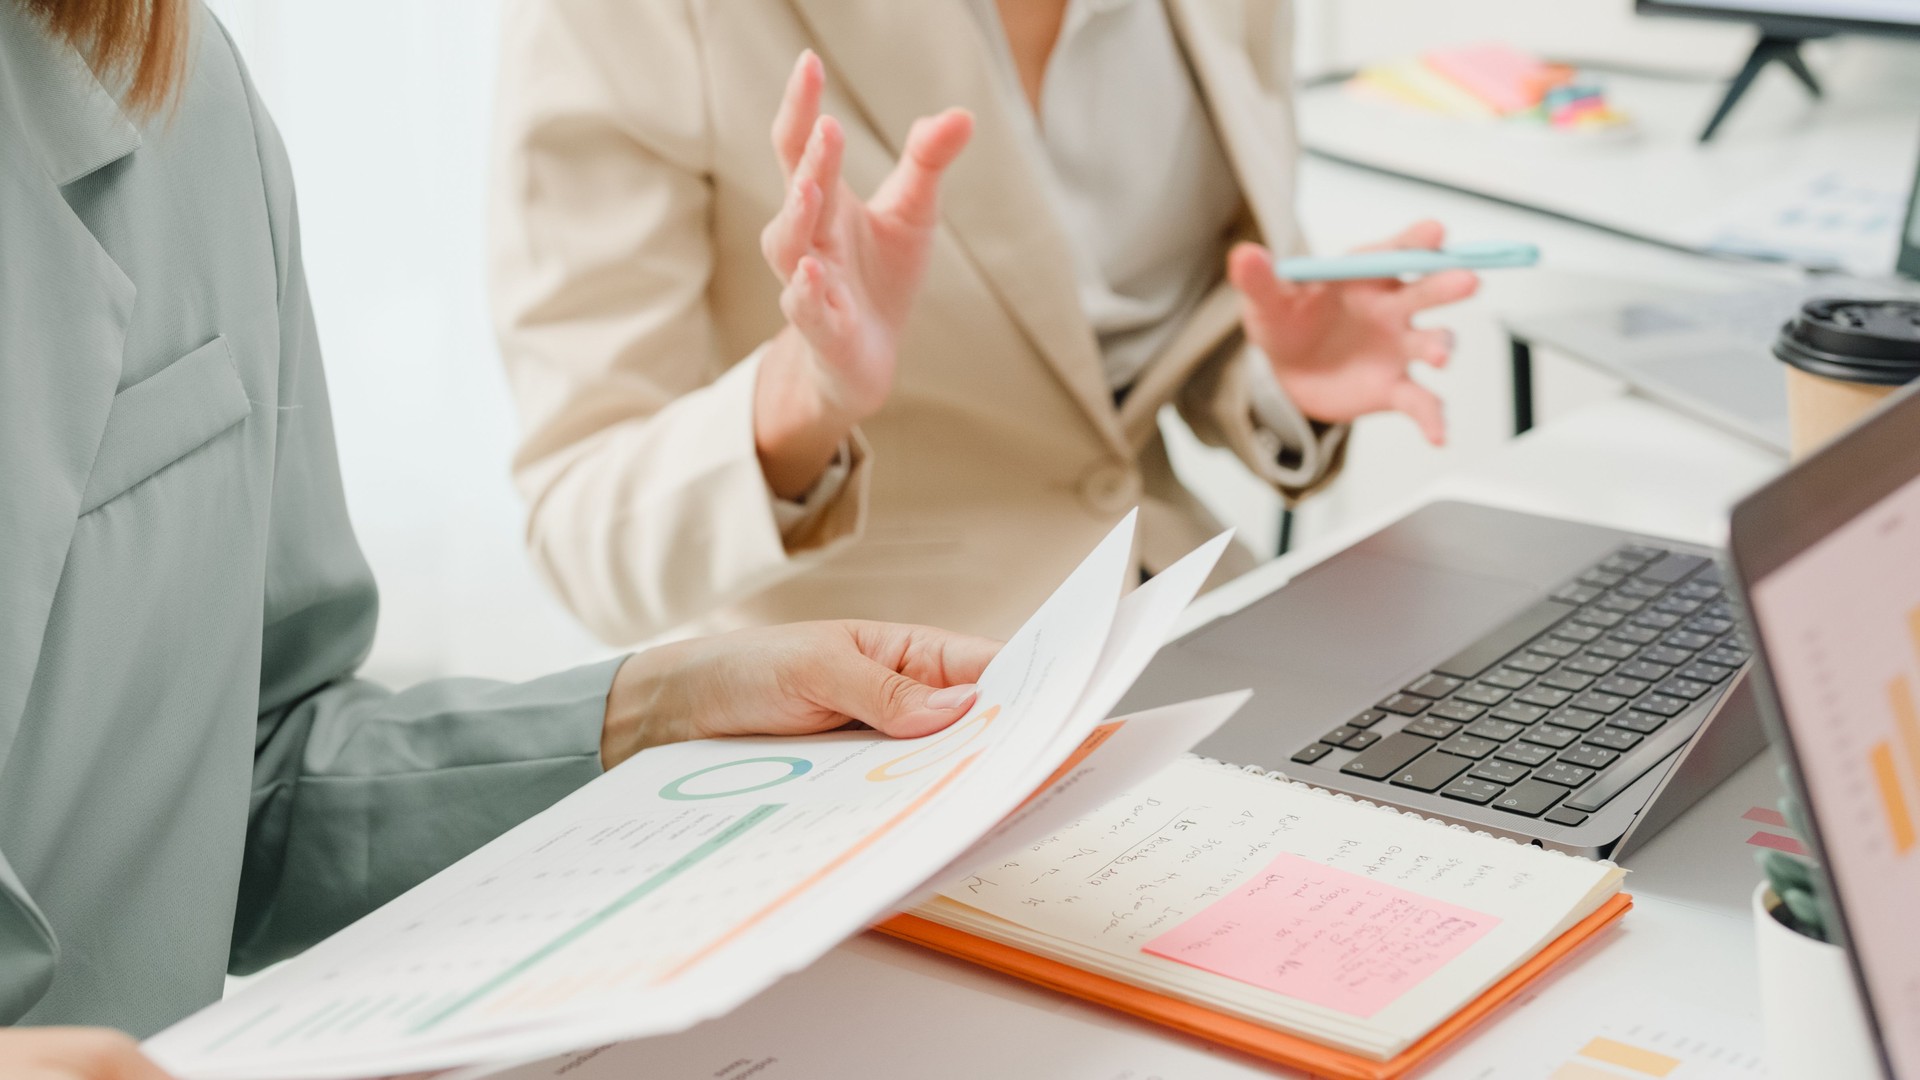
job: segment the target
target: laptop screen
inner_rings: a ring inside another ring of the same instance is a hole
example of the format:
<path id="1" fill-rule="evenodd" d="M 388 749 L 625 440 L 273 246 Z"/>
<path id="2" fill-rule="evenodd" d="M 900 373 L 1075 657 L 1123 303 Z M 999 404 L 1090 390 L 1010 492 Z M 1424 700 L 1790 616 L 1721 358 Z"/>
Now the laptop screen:
<path id="1" fill-rule="evenodd" d="M 1897 271 L 1910 279 L 1920 280 L 1920 167 L 1917 167 L 1914 184 L 1909 196 L 1909 207 L 1897 260 Z"/>
<path id="2" fill-rule="evenodd" d="M 1920 1078 L 1920 934 L 1913 931 L 1920 904 L 1920 476 L 1909 476 L 1746 587 L 1750 606 L 1764 642 L 1765 656 L 1818 841 L 1894 1076 Z"/>

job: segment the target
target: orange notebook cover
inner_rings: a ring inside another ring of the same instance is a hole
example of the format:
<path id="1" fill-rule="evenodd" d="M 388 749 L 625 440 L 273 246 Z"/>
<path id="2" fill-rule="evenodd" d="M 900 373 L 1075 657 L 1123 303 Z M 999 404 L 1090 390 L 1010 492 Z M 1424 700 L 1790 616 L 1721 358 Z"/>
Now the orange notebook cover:
<path id="1" fill-rule="evenodd" d="M 897 915 L 875 927 L 879 931 L 976 964 L 1142 1018 L 1266 1060 L 1340 1080 L 1390 1080 L 1401 1077 L 1494 1012 L 1528 984 L 1567 958 L 1575 949 L 1620 918 L 1633 905 L 1631 896 L 1621 892 L 1395 1057 L 1384 1061 L 1372 1060 L 1093 973 L 908 914 Z"/>

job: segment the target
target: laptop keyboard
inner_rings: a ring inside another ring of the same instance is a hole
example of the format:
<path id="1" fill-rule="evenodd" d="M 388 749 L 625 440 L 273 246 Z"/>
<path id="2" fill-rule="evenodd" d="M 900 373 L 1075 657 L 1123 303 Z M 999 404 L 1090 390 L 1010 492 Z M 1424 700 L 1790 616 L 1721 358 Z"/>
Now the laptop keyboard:
<path id="1" fill-rule="evenodd" d="M 1358 752 L 1338 767 L 1340 772 L 1566 826 L 1577 826 L 1688 740 L 1715 699 L 1750 654 L 1711 559 L 1649 545 L 1625 545 L 1564 586 L 1292 757 L 1294 763 L 1316 763 L 1341 750 Z"/>

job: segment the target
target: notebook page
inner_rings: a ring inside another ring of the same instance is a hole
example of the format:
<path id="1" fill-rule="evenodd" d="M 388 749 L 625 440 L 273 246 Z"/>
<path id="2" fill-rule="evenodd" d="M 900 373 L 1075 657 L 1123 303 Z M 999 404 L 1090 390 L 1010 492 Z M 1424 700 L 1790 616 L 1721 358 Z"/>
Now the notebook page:
<path id="1" fill-rule="evenodd" d="M 1385 1057 L 1442 1021 L 1614 892 L 1621 872 L 1614 867 L 1504 841 L 1194 758 L 1172 764 L 1147 784 L 1045 841 L 949 884 L 922 915 L 1291 1032 Z M 1349 888 L 1327 911 L 1299 912 L 1320 936 L 1352 946 L 1281 958 L 1305 964 L 1283 988 L 1241 970 L 1236 978 L 1227 959 L 1270 946 L 1273 927 L 1240 916 L 1241 892 L 1279 872 L 1285 890 Z M 1147 951 L 1170 953 L 1206 934 L 1217 934 L 1216 960 L 1197 965 Z M 1438 943 L 1411 930 L 1449 918 L 1455 920 Z"/>

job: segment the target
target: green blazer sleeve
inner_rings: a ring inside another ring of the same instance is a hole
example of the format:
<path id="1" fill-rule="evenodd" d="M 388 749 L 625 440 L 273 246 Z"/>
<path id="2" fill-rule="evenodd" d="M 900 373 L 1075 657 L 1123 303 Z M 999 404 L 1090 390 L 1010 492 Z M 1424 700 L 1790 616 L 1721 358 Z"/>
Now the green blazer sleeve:
<path id="1" fill-rule="evenodd" d="M 300 255 L 298 230 L 286 155 L 250 84 L 249 95 L 268 197 L 279 280 L 280 418 L 273 466 L 254 780 L 230 964 L 241 973 L 275 961 L 323 937 L 398 894 L 601 773 L 599 742 L 606 700 L 618 659 L 516 686 L 480 680 L 445 680 L 395 694 L 353 676 L 374 637 L 378 596 L 347 517 L 317 341 Z"/>

